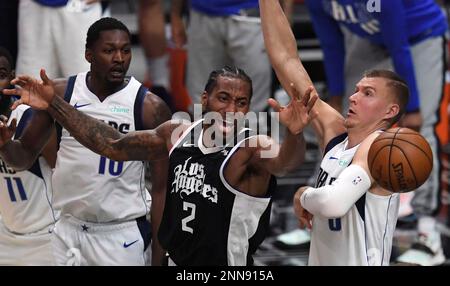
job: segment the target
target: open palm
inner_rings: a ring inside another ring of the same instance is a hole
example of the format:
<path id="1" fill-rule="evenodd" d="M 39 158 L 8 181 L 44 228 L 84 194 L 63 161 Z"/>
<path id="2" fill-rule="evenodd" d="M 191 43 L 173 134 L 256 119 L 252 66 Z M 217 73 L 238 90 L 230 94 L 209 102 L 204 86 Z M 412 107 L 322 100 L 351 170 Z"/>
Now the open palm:
<path id="1" fill-rule="evenodd" d="M 296 89 L 291 85 L 292 89 L 293 89 L 291 93 L 287 93 L 290 95 L 291 99 L 288 105 L 284 106 L 280 106 L 278 102 L 273 99 L 269 99 L 268 103 L 275 111 L 279 112 L 279 119 L 281 123 L 289 129 L 292 134 L 298 134 L 304 130 L 302 129 L 314 119 L 317 115 L 312 109 L 318 97 L 315 91 L 313 94 L 314 88 L 310 87 L 306 90 L 304 95 L 300 97 Z"/>
<path id="2" fill-rule="evenodd" d="M 19 87 L 12 89 L 7 89 L 3 90 L 4 93 L 10 95 L 16 95 L 20 97 L 20 99 L 14 102 L 11 109 L 14 109 L 21 104 L 25 104 L 30 106 L 36 109 L 46 110 L 51 102 L 55 94 L 55 90 L 53 81 L 48 78 L 44 70 L 41 70 L 40 74 L 42 81 L 36 79 L 29 76 L 24 75 L 16 77 L 11 83 Z"/>

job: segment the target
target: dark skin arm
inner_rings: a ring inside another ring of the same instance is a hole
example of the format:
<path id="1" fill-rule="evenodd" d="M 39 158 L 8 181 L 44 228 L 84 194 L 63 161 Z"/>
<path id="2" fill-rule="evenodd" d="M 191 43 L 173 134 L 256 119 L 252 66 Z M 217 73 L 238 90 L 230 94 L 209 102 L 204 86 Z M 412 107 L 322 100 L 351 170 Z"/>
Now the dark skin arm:
<path id="1" fill-rule="evenodd" d="M 176 48 L 181 48 L 186 44 L 187 40 L 187 38 L 185 26 L 181 16 L 184 2 L 184 0 L 172 0 L 171 3 L 170 17 L 171 27 L 171 31 L 172 39 L 175 44 Z"/>
<path id="2" fill-rule="evenodd" d="M 181 122 L 166 121 L 155 129 L 150 130 L 130 132 L 125 135 L 120 134 L 118 131 L 106 124 L 75 109 L 55 93 L 55 84 L 46 75 L 44 70 L 41 70 L 41 76 L 42 82 L 27 76 L 20 76 L 12 81 L 23 88 L 4 90 L 4 93 L 10 95 L 17 95 L 21 98 L 15 102 L 12 108 L 14 108 L 20 104 L 27 104 L 36 109 L 47 110 L 52 116 L 56 120 L 69 131 L 71 135 L 87 148 L 101 155 L 116 161 L 144 161 L 159 160 L 167 158 L 171 146 L 172 132 L 180 127 Z M 161 110 L 162 100 L 156 99 L 155 110 Z"/>
<path id="3" fill-rule="evenodd" d="M 164 19 L 164 14 L 162 10 L 162 5 L 161 0 L 140 0 L 139 3 L 138 17 L 139 29 L 139 37 L 145 53 L 147 58 L 153 58 L 163 56 L 166 52 L 166 42 L 164 26 L 165 26 Z"/>
<path id="4" fill-rule="evenodd" d="M 162 218 L 164 208 L 166 191 L 168 164 L 168 157 L 155 161 L 149 161 L 152 187 L 150 193 L 152 197 L 151 217 L 152 233 L 152 266 L 161 266 L 164 255 L 164 251 L 160 244 L 157 236 Z M 143 122 L 146 129 L 153 129 L 168 120 L 170 120 L 171 114 L 165 103 L 157 96 L 149 92 L 144 100 L 143 111 Z"/>
<path id="5" fill-rule="evenodd" d="M 169 119 L 171 115 L 169 109 L 161 99 L 153 94 L 147 93 L 143 105 L 143 123 L 145 128 L 157 128 L 152 130 L 131 132 L 126 135 L 122 135 L 113 128 L 102 122 L 78 111 L 56 94 L 55 83 L 47 78 L 43 70 L 41 74 L 43 82 L 24 76 L 15 80 L 13 84 L 19 84 L 24 89 L 14 89 L 6 92 L 10 94 L 17 94 L 22 97 L 13 107 L 21 103 L 25 103 L 38 109 L 45 109 L 69 131 L 74 138 L 93 151 L 117 161 L 138 160 L 158 160 L 152 167 L 152 181 L 153 187 L 151 192 L 153 200 L 151 214 L 153 237 L 152 250 L 152 264 L 160 266 L 164 253 L 157 239 L 158 230 L 162 215 L 164 204 L 168 165 L 168 151 L 171 147 L 170 142 L 172 130 L 179 126 L 168 121 L 160 126 L 164 122 Z M 48 102 L 42 99 L 45 97 Z"/>
<path id="6" fill-rule="evenodd" d="M 287 106 L 281 107 L 275 100 L 271 99 L 269 103 L 279 114 L 280 122 L 287 128 L 285 137 L 280 147 L 272 138 L 262 135 L 255 136 L 248 140 L 246 145 L 242 145 L 236 153 L 231 158 L 224 172 L 226 180 L 235 188 L 252 196 L 261 197 L 266 195 L 268 183 L 271 175 L 282 176 L 297 167 L 303 162 L 305 153 L 305 141 L 302 133 L 303 129 L 316 115 L 311 110 L 317 99 L 315 95 L 311 96 L 312 86 L 306 92 L 302 99 L 297 98 L 293 98 Z"/>
<path id="7" fill-rule="evenodd" d="M 56 164 L 57 152 L 57 143 L 56 128 L 54 127 L 53 126 L 50 137 L 42 151 L 41 154 L 44 157 L 48 164 L 52 169 L 54 168 Z"/>
<path id="8" fill-rule="evenodd" d="M 54 122 L 47 112 L 43 111 L 36 111 L 30 121 L 25 128 L 20 138 L 16 140 L 11 140 L 16 128 L 16 122 L 15 120 L 8 126 L 3 122 L 0 127 L 0 155 L 6 163 L 17 171 L 26 170 L 30 168 L 40 154 L 42 153 L 48 162 L 53 168 L 56 160 L 56 137 L 54 129 Z M 54 85 L 55 90 L 60 94 L 64 94 L 65 88 L 67 83 L 66 80 L 55 80 Z M 52 137 L 51 141 L 48 140 Z M 46 147 L 47 142 L 48 142 L 48 146 Z"/>

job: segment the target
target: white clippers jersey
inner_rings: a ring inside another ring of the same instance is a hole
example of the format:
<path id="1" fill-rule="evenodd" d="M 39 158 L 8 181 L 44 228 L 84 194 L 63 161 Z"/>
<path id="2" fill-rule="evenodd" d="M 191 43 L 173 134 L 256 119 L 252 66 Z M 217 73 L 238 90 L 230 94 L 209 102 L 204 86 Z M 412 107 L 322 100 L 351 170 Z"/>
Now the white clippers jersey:
<path id="1" fill-rule="evenodd" d="M 3 223 L 8 230 L 16 233 L 23 234 L 35 232 L 52 225 L 55 221 L 54 213 L 51 206 L 52 197 L 51 180 L 51 174 L 52 170 L 43 157 L 40 155 L 31 168 L 26 171 L 22 171 L 16 172 L 10 167 L 0 158 L 0 212 Z M 32 110 L 26 105 L 20 105 L 17 109 L 12 112 L 10 116 L 9 121 L 16 117 L 18 123 L 16 131 L 15 138 L 19 137 L 32 114 Z"/>
<path id="2" fill-rule="evenodd" d="M 389 265 L 393 234 L 396 223 L 399 204 L 399 198 L 398 194 L 387 196 L 376 195 L 370 192 L 366 192 L 351 208 L 344 217 L 331 219 L 314 215 L 309 258 L 309 265 L 357 265 L 361 266 L 374 265 Z M 320 172 L 315 187 L 319 187 L 331 184 L 351 162 L 359 145 L 346 150 L 348 139 L 347 134 L 343 134 L 331 140 L 326 149 L 320 167 Z"/>
<path id="3" fill-rule="evenodd" d="M 145 198 L 144 171 L 144 162 L 136 161 L 118 162 L 99 155 L 89 150 L 72 137 L 66 129 L 62 128 L 58 132 L 60 142 L 55 171 L 53 177 L 53 187 L 55 191 L 55 203 L 60 206 L 62 215 L 69 214 L 81 220 L 100 223 L 124 221 L 134 219 L 146 215 L 148 209 Z M 126 87 L 109 96 L 102 102 L 88 88 L 86 84 L 86 73 L 82 73 L 70 78 L 64 99 L 77 109 L 91 116 L 107 123 L 122 133 L 142 129 L 141 114 L 143 100 L 147 90 L 135 79 L 131 77 Z"/>

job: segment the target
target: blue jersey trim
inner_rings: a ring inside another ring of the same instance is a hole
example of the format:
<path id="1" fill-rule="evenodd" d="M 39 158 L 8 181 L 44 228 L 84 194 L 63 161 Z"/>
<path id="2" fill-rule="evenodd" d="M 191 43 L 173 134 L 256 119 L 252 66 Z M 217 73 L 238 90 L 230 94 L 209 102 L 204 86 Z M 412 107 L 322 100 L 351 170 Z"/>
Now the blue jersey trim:
<path id="1" fill-rule="evenodd" d="M 135 99 L 134 108 L 134 116 L 135 130 L 142 130 L 147 129 L 143 122 L 143 103 L 146 95 L 148 91 L 148 89 L 142 85 L 141 85 L 137 93 L 137 95 Z"/>
<path id="2" fill-rule="evenodd" d="M 348 135 L 347 133 L 343 133 L 343 134 L 337 136 L 331 139 L 326 146 L 323 155 L 324 153 L 324 156 L 334 147 L 338 144 L 345 140 L 345 139 Z"/>
<path id="3" fill-rule="evenodd" d="M 34 109 L 28 108 L 23 114 L 19 122 L 15 132 L 14 139 L 15 139 L 19 138 L 22 134 L 25 128 L 31 120 L 31 119 L 35 113 Z M 43 177 L 41 169 L 38 160 L 35 160 L 35 161 L 32 166 L 27 170 L 42 179 L 43 179 Z"/>
<path id="4" fill-rule="evenodd" d="M 66 90 L 64 96 L 64 100 L 69 103 L 70 103 L 76 79 L 76 76 L 72 76 L 68 78 L 68 82 L 66 88 Z M 57 140 L 57 150 L 59 150 L 59 145 L 61 140 L 62 132 L 62 127 L 57 121 L 55 125 L 56 126 Z"/>

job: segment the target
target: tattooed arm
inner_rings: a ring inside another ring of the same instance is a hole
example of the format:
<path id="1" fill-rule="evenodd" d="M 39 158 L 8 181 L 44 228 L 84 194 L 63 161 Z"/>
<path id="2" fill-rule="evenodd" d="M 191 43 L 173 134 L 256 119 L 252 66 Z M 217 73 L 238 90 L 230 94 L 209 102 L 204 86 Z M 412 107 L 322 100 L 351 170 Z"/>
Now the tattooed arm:
<path id="1" fill-rule="evenodd" d="M 152 198 L 151 213 L 152 241 L 151 245 L 152 249 L 152 266 L 161 266 L 165 253 L 160 244 L 157 236 L 162 218 L 164 208 L 167 184 L 168 162 L 168 157 L 157 161 L 149 161 L 151 184 L 151 189 L 149 189 Z M 143 127 L 146 129 L 153 129 L 171 118 L 171 114 L 166 104 L 158 97 L 152 93 L 148 92 L 144 100 L 142 115 Z"/>
<path id="2" fill-rule="evenodd" d="M 12 140 L 12 137 L 15 131 L 16 125 L 15 119 L 9 126 L 6 125 L 7 121 L 5 118 L 0 124 L 0 155 L 6 163 L 18 171 L 25 170 L 31 167 L 41 152 L 50 165 L 54 165 L 56 158 L 56 147 L 54 147 L 56 140 L 54 133 L 54 122 L 47 112 L 38 110 L 33 110 L 29 121 L 24 128 L 19 138 Z M 53 82 L 53 87 L 56 93 L 63 95 L 67 84 L 67 79 L 60 79 Z M 7 90 L 3 91 L 7 94 Z M 20 105 L 16 103 L 14 106 Z"/>
<path id="3" fill-rule="evenodd" d="M 99 154 L 110 158 L 117 161 L 140 160 L 156 160 L 166 158 L 170 147 L 171 131 L 181 124 L 168 121 L 154 129 L 150 130 L 131 132 L 125 135 L 121 135 L 118 131 L 104 123 L 85 114 L 75 109 L 60 97 L 56 95 L 54 84 L 47 76 L 44 70 L 41 70 L 41 76 L 42 82 L 28 76 L 20 76 L 11 82 L 22 87 L 18 88 L 3 90 L 5 94 L 21 96 L 13 105 L 13 109 L 20 104 L 27 104 L 37 109 L 47 110 L 48 113 L 70 132 L 73 137 L 86 147 Z"/>

